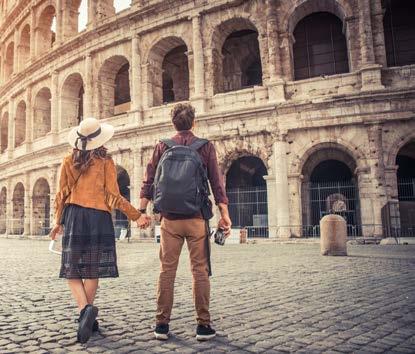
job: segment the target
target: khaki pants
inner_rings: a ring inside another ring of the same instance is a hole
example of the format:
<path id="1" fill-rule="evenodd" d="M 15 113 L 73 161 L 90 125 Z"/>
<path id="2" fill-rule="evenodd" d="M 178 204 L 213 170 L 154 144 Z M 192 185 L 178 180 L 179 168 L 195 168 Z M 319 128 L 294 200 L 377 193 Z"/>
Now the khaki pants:
<path id="1" fill-rule="evenodd" d="M 161 225 L 160 254 L 161 267 L 160 272 L 157 293 L 157 311 L 156 320 L 157 324 L 169 324 L 173 304 L 174 284 L 180 255 L 184 240 L 186 240 L 190 255 L 191 269 L 193 277 L 193 298 L 197 315 L 197 323 L 205 325 L 210 323 L 209 305 L 210 295 L 210 284 L 208 272 L 208 252 L 206 244 L 206 229 L 205 220 L 199 219 L 175 220 L 169 220 L 163 219 Z"/>

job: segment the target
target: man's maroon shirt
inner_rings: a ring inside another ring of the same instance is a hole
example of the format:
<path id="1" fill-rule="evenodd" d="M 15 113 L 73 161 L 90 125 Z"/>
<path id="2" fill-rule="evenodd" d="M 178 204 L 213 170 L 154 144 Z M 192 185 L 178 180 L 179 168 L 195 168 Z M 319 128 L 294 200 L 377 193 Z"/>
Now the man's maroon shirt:
<path id="1" fill-rule="evenodd" d="M 228 204 L 228 199 L 226 195 L 223 178 L 218 165 L 215 147 L 211 142 L 206 143 L 198 152 L 205 167 L 216 204 L 222 203 L 224 204 Z M 157 166 L 163 154 L 168 148 L 166 144 L 159 142 L 156 146 L 151 160 L 147 166 L 145 178 L 140 194 L 140 198 L 153 199 L 153 184 L 156 172 Z M 171 139 L 178 144 L 188 146 L 192 144 L 197 138 L 189 129 L 185 131 L 180 131 Z M 197 214 L 192 216 L 187 216 L 175 214 L 162 214 L 162 216 L 169 220 L 180 219 L 201 218 L 201 214 Z"/>

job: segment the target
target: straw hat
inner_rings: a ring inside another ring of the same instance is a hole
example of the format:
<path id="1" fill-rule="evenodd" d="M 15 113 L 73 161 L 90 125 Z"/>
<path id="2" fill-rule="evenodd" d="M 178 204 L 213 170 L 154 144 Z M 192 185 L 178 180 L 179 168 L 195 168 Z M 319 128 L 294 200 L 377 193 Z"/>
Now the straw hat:
<path id="1" fill-rule="evenodd" d="M 111 124 L 101 123 L 95 118 L 85 118 L 80 124 L 80 125 L 74 128 L 69 132 L 68 139 L 69 144 L 74 148 L 81 150 L 87 151 L 95 149 L 100 147 L 110 140 L 114 134 L 114 128 Z"/>

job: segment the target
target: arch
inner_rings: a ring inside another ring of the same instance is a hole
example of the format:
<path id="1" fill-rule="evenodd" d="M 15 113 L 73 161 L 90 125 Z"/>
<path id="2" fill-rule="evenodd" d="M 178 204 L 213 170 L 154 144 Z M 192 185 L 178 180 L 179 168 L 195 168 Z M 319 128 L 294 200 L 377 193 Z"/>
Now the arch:
<path id="1" fill-rule="evenodd" d="M 357 167 L 364 169 L 369 167 L 364 159 L 365 153 L 357 146 L 344 139 L 338 137 L 334 139 L 329 139 L 323 140 L 319 143 L 315 144 L 314 142 L 311 142 L 302 148 L 298 153 L 296 159 L 294 159 L 290 166 L 290 174 L 298 175 L 302 174 L 304 165 L 310 156 L 317 151 L 322 150 L 328 150 L 333 149 L 343 151 L 347 155 L 351 156 L 356 163 Z"/>
<path id="2" fill-rule="evenodd" d="M 56 11 L 53 5 L 47 5 L 40 14 L 38 18 L 36 30 L 36 54 L 40 55 L 50 50 L 52 47 L 56 39 L 56 34 L 53 27 L 55 26 L 56 20 Z"/>
<path id="3" fill-rule="evenodd" d="M 122 166 L 116 165 L 117 175 L 117 181 L 120 190 L 120 194 L 130 202 L 130 178 L 128 172 Z M 130 234 L 130 228 L 127 216 L 117 209 L 113 213 L 114 224 L 116 232 L 116 237 L 120 237 L 122 229 L 127 229 L 127 238 Z"/>
<path id="4" fill-rule="evenodd" d="M 130 97 L 129 62 L 126 57 L 119 55 L 115 55 L 105 60 L 102 65 L 99 71 L 98 76 L 100 87 L 99 91 L 100 99 L 100 118 L 107 118 L 117 114 L 124 113 L 130 109 Z M 125 102 L 116 106 L 116 102 Z"/>
<path id="5" fill-rule="evenodd" d="M 399 152 L 403 147 L 412 141 L 415 140 L 415 133 L 409 133 L 406 131 L 402 133 L 402 135 L 397 139 L 396 139 L 389 150 L 387 158 L 387 164 L 388 166 L 392 166 L 396 164 L 396 159 Z"/>
<path id="6" fill-rule="evenodd" d="M 63 129 L 75 126 L 79 124 L 82 120 L 84 115 L 83 111 L 84 89 L 84 85 L 82 77 L 80 73 L 73 73 L 68 75 L 64 81 L 61 90 L 61 126 Z"/>
<path id="7" fill-rule="evenodd" d="M 0 153 L 1 153 L 5 152 L 8 146 L 8 133 L 9 116 L 8 112 L 4 112 L 1 118 L 0 127 Z"/>
<path id="8" fill-rule="evenodd" d="M 262 70 L 261 55 L 259 45 L 257 27 L 248 19 L 239 17 L 229 19 L 221 23 L 214 29 L 211 41 L 214 82 L 213 93 L 232 91 L 255 85 L 262 85 Z"/>
<path id="9" fill-rule="evenodd" d="M 345 24 L 346 18 L 353 16 L 353 10 L 350 4 L 346 1 L 328 0 L 324 1 L 314 0 L 305 0 L 299 6 L 295 6 L 291 7 L 291 11 L 288 12 L 282 20 L 282 29 L 288 33 L 292 34 L 299 21 L 307 16 L 317 12 L 327 12 L 332 14 L 336 16 Z"/>
<path id="10" fill-rule="evenodd" d="M 22 183 L 20 182 L 16 184 L 13 193 L 12 203 L 13 209 L 13 216 L 11 221 L 12 227 L 12 233 L 15 235 L 19 235 L 23 234 L 24 230 L 24 220 L 25 212 L 24 207 L 25 189 Z"/>
<path id="11" fill-rule="evenodd" d="M 338 144 L 330 146 L 319 144 L 311 150 L 303 160 L 304 162 L 301 167 L 301 171 L 303 176 L 301 190 L 302 212 L 303 235 L 307 237 L 312 236 L 319 236 L 319 223 L 321 218 L 330 213 L 337 213 L 343 216 L 347 221 L 349 235 L 355 235 L 361 233 L 360 200 L 358 190 L 358 185 L 356 173 L 357 169 L 357 162 L 351 153 L 344 147 Z"/>
<path id="12" fill-rule="evenodd" d="M 22 99 L 17 106 L 15 120 L 15 147 L 20 146 L 25 141 L 26 137 L 26 104 Z"/>
<path id="13" fill-rule="evenodd" d="M 44 87 L 35 95 L 34 106 L 34 124 L 33 135 L 34 139 L 36 139 L 44 136 L 51 131 L 51 93 L 49 88 Z"/>
<path id="14" fill-rule="evenodd" d="M 385 9 L 385 14 L 383 20 L 387 64 L 389 67 L 394 66 L 399 66 L 415 64 L 415 24 L 413 20 L 413 15 L 415 12 L 415 3 L 410 0 L 383 0 L 383 5 Z"/>
<path id="15" fill-rule="evenodd" d="M 396 164 L 398 167 L 396 175 L 398 192 L 399 208 L 400 222 L 401 236 L 415 236 L 415 167 L 415 139 L 411 139 L 404 144 L 399 150 L 396 156 Z"/>
<path id="16" fill-rule="evenodd" d="M 187 44 L 181 37 L 175 36 L 168 36 L 160 39 L 152 45 L 147 57 L 148 65 L 148 78 L 149 106 L 158 106 L 162 104 L 182 100 L 188 100 L 189 96 L 189 70 L 187 54 L 188 48 Z"/>
<path id="17" fill-rule="evenodd" d="M 5 81 L 9 79 L 14 72 L 14 42 L 12 42 L 7 46 L 6 53 L 4 67 L 4 75 Z"/>
<path id="18" fill-rule="evenodd" d="M 341 20 L 336 16 L 328 12 L 317 12 L 309 15 L 301 19 L 297 24 L 293 32 L 294 39 L 293 52 L 294 80 L 300 80 L 323 75 L 329 75 L 345 73 L 349 72 L 349 66 L 347 44 L 345 35 L 343 33 L 343 26 Z"/>
<path id="19" fill-rule="evenodd" d="M 268 174 L 267 169 L 264 163 L 260 158 L 250 155 L 242 156 L 233 161 L 226 175 L 226 188 L 229 201 L 229 211 L 232 222 L 235 227 L 245 227 L 248 231 L 248 237 L 268 237 L 268 212 L 267 189 L 264 176 Z"/>
<path id="20" fill-rule="evenodd" d="M 49 231 L 50 227 L 50 189 L 49 184 L 45 178 L 39 178 L 35 183 L 33 188 L 32 199 L 32 235 L 47 235 Z"/>
<path id="21" fill-rule="evenodd" d="M 0 197 L 0 234 L 5 234 L 7 229 L 7 191 L 6 187 L 1 188 Z"/>
<path id="22" fill-rule="evenodd" d="M 75 19 L 76 17 L 76 32 L 81 32 L 85 30 L 87 26 L 88 20 L 88 0 L 80 0 L 72 2 L 73 6 L 73 8 L 77 10 L 76 11 L 78 16 L 74 16 Z"/>
<path id="23" fill-rule="evenodd" d="M 19 52 L 18 58 L 19 62 L 19 68 L 21 69 L 25 68 L 28 64 L 30 59 L 30 33 L 31 29 L 29 24 L 26 24 L 23 28 L 20 35 L 20 41 L 18 50 Z"/>

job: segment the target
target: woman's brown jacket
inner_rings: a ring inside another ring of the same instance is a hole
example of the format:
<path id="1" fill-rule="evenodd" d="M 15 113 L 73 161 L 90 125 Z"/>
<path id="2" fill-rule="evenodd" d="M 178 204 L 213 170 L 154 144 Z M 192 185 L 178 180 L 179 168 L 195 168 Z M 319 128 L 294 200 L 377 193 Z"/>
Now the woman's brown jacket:
<path id="1" fill-rule="evenodd" d="M 114 162 L 110 156 L 104 159 L 98 158 L 94 158 L 90 167 L 82 174 L 73 166 L 72 155 L 65 157 L 61 167 L 59 187 L 55 200 L 55 223 L 60 224 L 65 203 L 66 204 L 75 204 L 84 207 L 96 209 L 110 212 L 114 209 L 119 209 L 131 220 L 136 220 L 140 217 L 140 213 L 120 194 L 119 187 L 117 181 L 117 174 Z"/>

